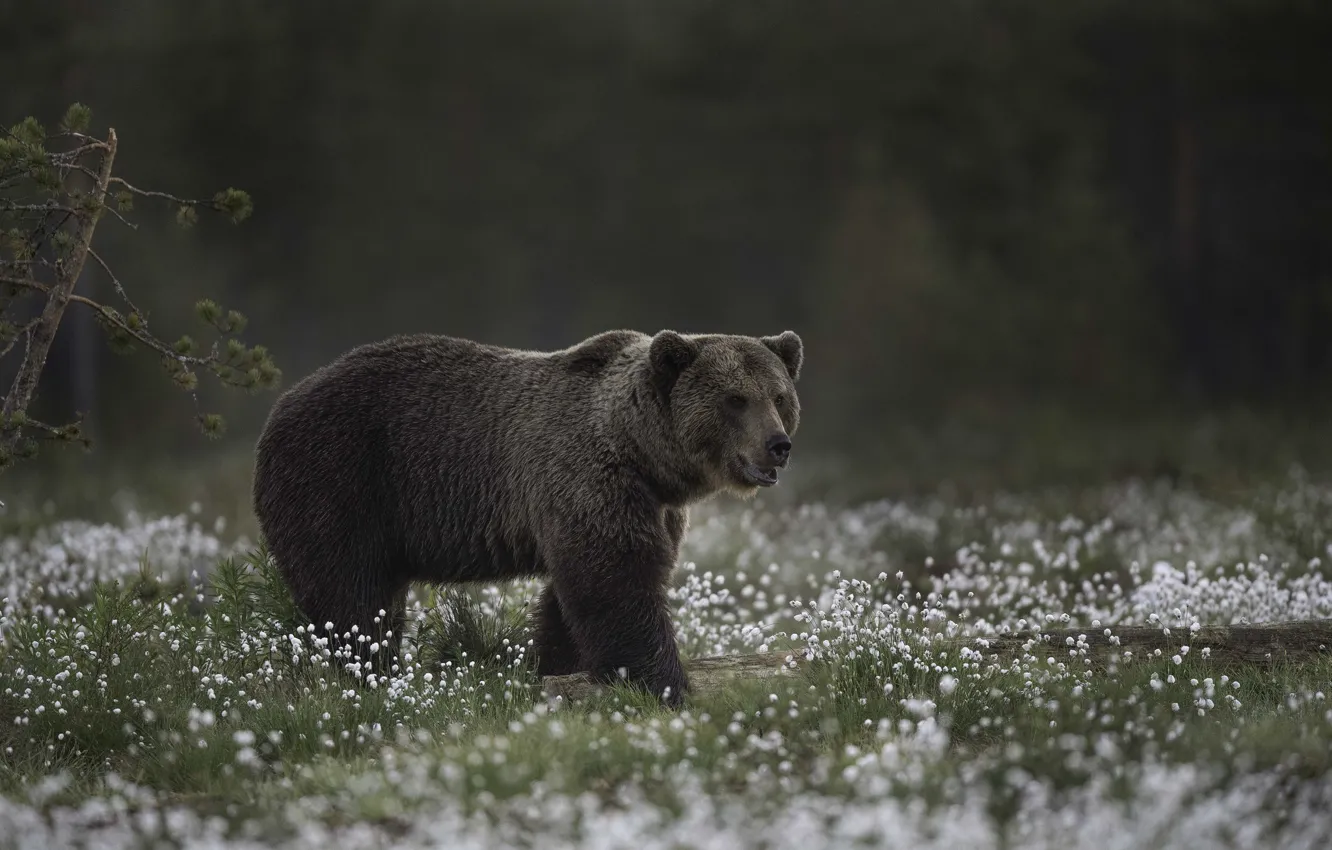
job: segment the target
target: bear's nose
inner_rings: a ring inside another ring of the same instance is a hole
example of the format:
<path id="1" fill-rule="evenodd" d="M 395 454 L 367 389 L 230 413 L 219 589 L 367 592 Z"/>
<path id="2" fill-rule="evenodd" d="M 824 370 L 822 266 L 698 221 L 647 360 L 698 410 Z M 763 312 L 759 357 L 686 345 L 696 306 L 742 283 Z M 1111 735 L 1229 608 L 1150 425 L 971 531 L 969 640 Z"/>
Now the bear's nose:
<path id="1" fill-rule="evenodd" d="M 792 447 L 790 439 L 784 434 L 776 434 L 769 437 L 766 442 L 766 449 L 770 457 L 778 464 L 784 464 L 787 460 Z"/>

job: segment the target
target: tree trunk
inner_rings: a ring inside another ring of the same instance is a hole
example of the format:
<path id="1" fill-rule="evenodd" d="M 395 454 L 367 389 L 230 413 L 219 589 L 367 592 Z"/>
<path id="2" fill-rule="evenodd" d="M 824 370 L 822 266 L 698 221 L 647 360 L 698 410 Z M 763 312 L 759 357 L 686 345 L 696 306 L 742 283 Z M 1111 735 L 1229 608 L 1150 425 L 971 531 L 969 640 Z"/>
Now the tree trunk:
<path id="1" fill-rule="evenodd" d="M 1029 656 L 1067 662 L 1084 650 L 1094 666 L 1101 667 L 1114 660 L 1124 663 L 1145 658 L 1168 660 L 1186 646 L 1189 661 L 1219 665 L 1299 663 L 1332 653 L 1332 619 L 1248 625 L 1204 626 L 1197 632 L 1156 626 L 1112 626 L 1108 637 L 1103 629 L 1054 629 L 992 637 L 939 638 L 930 645 L 934 653 L 954 654 L 965 648 L 981 654 L 986 660 L 1013 660 Z M 719 692 L 734 680 L 754 680 L 789 675 L 806 665 L 820 663 L 807 661 L 800 650 L 693 659 L 684 664 L 695 696 Z M 602 689 L 585 674 L 544 677 L 543 684 L 548 697 L 574 701 L 592 696 Z"/>
<path id="2" fill-rule="evenodd" d="M 67 304 L 82 273 L 96 225 L 100 218 L 117 148 L 117 137 L 114 128 L 109 129 L 93 194 L 98 206 L 95 211 L 76 213 L 73 245 L 68 258 L 56 264 L 56 278 L 37 324 L 32 332 L 27 354 L 22 362 L 3 407 L 3 429 L 0 433 L 0 449 L 6 456 L 12 456 L 22 436 L 22 427 L 11 422 L 11 417 L 27 411 Z"/>

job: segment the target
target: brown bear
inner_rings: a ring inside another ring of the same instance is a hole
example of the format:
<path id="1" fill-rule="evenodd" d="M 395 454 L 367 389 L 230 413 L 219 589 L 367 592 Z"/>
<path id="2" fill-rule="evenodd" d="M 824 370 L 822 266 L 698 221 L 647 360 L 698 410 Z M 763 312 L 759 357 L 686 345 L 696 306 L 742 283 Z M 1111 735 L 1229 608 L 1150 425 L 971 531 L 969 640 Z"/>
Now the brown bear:
<path id="1" fill-rule="evenodd" d="M 792 331 L 766 337 L 615 330 L 552 353 L 518 350 L 438 335 L 404 335 L 355 348 L 291 386 L 276 402 L 257 445 L 252 498 L 263 538 L 302 611 L 320 631 L 331 621 L 331 640 L 356 628 L 359 658 L 369 660 L 369 636 L 391 628 L 393 647 L 402 628 L 404 595 L 411 581 L 444 583 L 549 577 L 533 614 L 537 669 L 542 676 L 587 671 L 602 682 L 622 677 L 678 706 L 688 687 L 667 606 L 669 580 L 688 521 L 688 505 L 726 490 L 746 497 L 778 482 L 778 471 L 786 466 L 801 413 L 795 386 L 803 363 L 803 341 Z"/>

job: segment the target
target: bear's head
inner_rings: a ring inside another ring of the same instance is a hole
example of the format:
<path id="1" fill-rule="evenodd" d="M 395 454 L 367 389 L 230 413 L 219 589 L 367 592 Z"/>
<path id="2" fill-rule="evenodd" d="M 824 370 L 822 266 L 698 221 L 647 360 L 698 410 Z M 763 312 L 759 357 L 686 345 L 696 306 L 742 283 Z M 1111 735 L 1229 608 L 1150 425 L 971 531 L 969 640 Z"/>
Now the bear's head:
<path id="1" fill-rule="evenodd" d="M 779 469 L 786 468 L 801 413 L 795 385 L 803 363 L 803 343 L 797 334 L 789 330 L 774 336 L 759 337 L 713 334 L 686 335 L 664 329 L 653 337 L 649 348 L 650 370 L 656 393 L 670 419 L 669 426 L 693 474 L 717 490 L 729 490 L 745 497 L 778 482 Z"/>

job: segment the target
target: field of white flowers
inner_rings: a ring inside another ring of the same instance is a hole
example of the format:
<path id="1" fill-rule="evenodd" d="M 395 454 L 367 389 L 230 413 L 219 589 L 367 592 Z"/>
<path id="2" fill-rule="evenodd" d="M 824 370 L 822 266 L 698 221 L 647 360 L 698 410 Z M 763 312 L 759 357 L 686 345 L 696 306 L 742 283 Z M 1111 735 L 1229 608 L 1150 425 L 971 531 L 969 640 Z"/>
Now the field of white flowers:
<path id="1" fill-rule="evenodd" d="M 412 596 L 413 622 L 398 670 L 386 678 L 347 679 L 321 645 L 300 627 L 261 550 L 192 512 L 101 525 L 74 521 L 14 524 L 0 551 L 0 848 L 238 847 L 829 848 L 1117 848 L 1324 847 L 1332 828 L 1332 661 L 1278 668 L 1220 667 L 1187 645 L 1192 625 L 1332 618 L 1332 488 L 1296 473 L 1268 488 L 1223 500 L 1136 482 L 1092 491 L 1005 496 L 966 506 L 947 499 L 781 507 L 720 502 L 695 511 L 674 599 L 682 648 L 691 657 L 768 649 L 812 659 L 798 675 L 738 684 L 671 713 L 624 689 L 573 706 L 548 702 L 525 663 L 522 615 L 535 583 Z M 1180 636 L 1179 652 L 1101 670 L 1076 647 L 1002 660 L 932 642 L 933 637 L 1059 626 L 1100 630 L 1127 624 L 1158 626 Z"/>

